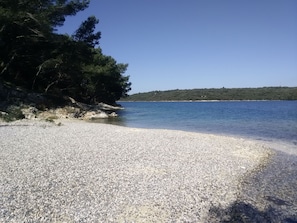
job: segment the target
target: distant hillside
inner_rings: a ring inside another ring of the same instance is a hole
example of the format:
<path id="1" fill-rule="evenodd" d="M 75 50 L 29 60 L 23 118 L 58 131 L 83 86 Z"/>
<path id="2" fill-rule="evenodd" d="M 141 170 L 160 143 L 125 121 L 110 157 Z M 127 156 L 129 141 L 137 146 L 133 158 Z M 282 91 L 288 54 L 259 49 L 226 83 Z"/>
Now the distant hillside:
<path id="1" fill-rule="evenodd" d="M 159 91 L 155 91 L 143 93 L 133 94 L 121 101 L 174 101 L 191 100 L 195 101 L 206 100 L 297 100 L 297 87 L 263 87 L 261 88 L 225 88 L 213 89 L 215 88 L 207 89 L 199 89 L 183 90 L 175 89 L 177 90 Z"/>

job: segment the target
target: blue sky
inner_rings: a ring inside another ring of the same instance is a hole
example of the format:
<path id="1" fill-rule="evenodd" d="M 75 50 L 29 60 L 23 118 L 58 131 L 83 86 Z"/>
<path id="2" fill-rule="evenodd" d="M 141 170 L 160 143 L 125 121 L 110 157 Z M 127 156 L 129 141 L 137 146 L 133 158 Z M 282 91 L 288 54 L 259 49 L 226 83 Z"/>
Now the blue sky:
<path id="1" fill-rule="evenodd" d="M 129 75 L 132 83 L 132 90 L 129 94 L 158 90 L 205 88 L 222 88 L 277 86 L 297 86 L 297 0 L 291 0 L 138 0 L 92 0 L 89 8 L 72 17 L 68 17 L 63 27 L 59 27 L 59 32 L 72 34 L 88 16 L 94 15 L 100 20 L 96 30 L 101 31 L 100 45 L 104 54 L 109 55 L 116 59 L 118 63 L 128 63 L 129 67 L 125 75 Z"/>

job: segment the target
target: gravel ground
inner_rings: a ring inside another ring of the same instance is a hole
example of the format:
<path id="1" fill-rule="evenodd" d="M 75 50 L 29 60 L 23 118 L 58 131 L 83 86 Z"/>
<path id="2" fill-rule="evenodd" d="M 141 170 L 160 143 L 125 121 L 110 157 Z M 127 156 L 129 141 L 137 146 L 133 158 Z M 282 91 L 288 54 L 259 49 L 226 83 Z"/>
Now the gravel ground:
<path id="1" fill-rule="evenodd" d="M 242 182 L 240 195 L 238 197 L 238 201 L 232 204 L 226 212 L 231 213 L 233 220 L 237 219 L 238 220 L 233 222 L 248 222 L 271 223 L 297 223 L 297 147 L 288 144 L 278 143 L 270 144 L 269 147 L 275 149 L 275 153 L 266 167 L 259 171 L 245 178 Z"/>
<path id="2" fill-rule="evenodd" d="M 269 160 L 273 160 L 272 151 L 258 142 L 245 139 L 179 131 L 139 129 L 94 123 L 62 121 L 62 125 L 58 126 L 48 123 L 28 121 L 20 121 L 8 124 L 0 123 L 0 222 L 214 222 L 231 221 L 229 212 L 233 213 L 232 207 L 244 199 L 248 200 L 250 196 L 245 196 L 252 186 L 246 180 L 255 176 L 259 177 L 256 170 L 261 170 Z"/>
<path id="3" fill-rule="evenodd" d="M 241 180 L 239 192 L 237 200 L 226 208 L 211 208 L 210 215 L 217 216 L 217 220 L 220 222 L 224 222 L 275 223 L 297 223 L 297 146 L 293 144 L 281 142 L 261 142 L 274 150 L 274 155 L 270 157 L 269 161 L 264 167 L 259 169 L 257 168 L 248 174 Z"/>

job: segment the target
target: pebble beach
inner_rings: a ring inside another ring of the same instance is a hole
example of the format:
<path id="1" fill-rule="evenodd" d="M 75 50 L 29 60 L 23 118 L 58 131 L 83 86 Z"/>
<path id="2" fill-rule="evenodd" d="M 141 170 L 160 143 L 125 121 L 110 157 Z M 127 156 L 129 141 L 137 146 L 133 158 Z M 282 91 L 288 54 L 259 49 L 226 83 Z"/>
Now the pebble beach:
<path id="1" fill-rule="evenodd" d="M 246 222 L 284 222 L 297 222 L 293 212 L 296 208 L 295 193 L 293 189 L 296 182 L 295 169 L 296 159 L 291 156 L 290 165 L 293 180 L 288 185 L 287 190 L 293 193 L 286 200 L 274 197 L 274 190 L 268 195 L 264 195 L 258 181 L 276 170 L 266 170 L 270 163 L 279 162 L 274 157 L 287 157 L 259 142 L 241 138 L 170 130 L 140 129 L 104 124 L 62 120 L 60 125 L 39 121 L 20 121 L 0 124 L 0 222 L 237 222 L 236 219 L 243 219 L 243 214 L 248 217 L 248 213 L 239 213 L 245 208 L 254 209 L 255 219 Z M 267 203 L 284 209 L 284 215 L 267 212 Z M 266 204 L 257 200 L 267 197 Z M 268 171 L 265 176 L 260 175 Z"/>

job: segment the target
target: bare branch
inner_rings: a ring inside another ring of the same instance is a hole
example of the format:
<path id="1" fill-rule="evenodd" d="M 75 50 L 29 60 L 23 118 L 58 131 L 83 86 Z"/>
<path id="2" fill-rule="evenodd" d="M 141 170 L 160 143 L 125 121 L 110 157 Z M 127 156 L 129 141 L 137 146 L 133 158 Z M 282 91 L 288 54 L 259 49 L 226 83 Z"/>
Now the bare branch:
<path id="1" fill-rule="evenodd" d="M 4 68 L 4 70 L 3 68 L 0 74 L 0 76 L 3 75 L 3 74 L 8 68 L 15 58 L 16 54 L 15 52 L 9 61 Z"/>

